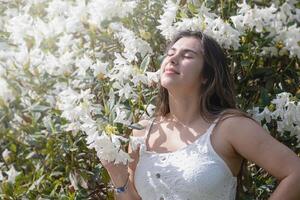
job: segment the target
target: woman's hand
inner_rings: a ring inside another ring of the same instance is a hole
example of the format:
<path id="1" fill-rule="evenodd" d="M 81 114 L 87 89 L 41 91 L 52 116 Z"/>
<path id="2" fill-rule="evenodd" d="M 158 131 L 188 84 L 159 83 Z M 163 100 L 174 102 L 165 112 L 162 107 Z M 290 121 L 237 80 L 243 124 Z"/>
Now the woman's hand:
<path id="1" fill-rule="evenodd" d="M 128 176 L 128 167 L 127 163 L 126 165 L 122 164 L 124 163 L 116 164 L 113 162 L 115 161 L 109 162 L 106 160 L 101 160 L 101 162 L 102 166 L 106 169 L 110 176 L 113 184 L 116 187 L 122 187 L 126 183 Z"/>

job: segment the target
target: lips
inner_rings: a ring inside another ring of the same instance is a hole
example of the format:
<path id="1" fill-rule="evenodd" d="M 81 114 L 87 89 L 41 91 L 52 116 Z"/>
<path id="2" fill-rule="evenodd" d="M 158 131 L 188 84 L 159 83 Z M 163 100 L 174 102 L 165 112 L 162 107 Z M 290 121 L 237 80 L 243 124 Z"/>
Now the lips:
<path id="1" fill-rule="evenodd" d="M 176 69 L 170 68 L 166 68 L 164 72 L 164 73 L 169 74 L 178 74 L 180 73 L 175 70 Z"/>

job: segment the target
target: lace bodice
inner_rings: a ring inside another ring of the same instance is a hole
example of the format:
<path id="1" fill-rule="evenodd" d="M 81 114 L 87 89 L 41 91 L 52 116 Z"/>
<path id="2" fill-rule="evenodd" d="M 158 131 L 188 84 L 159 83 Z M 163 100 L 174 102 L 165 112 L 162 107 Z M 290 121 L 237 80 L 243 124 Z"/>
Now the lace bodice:
<path id="1" fill-rule="evenodd" d="M 166 153 L 158 153 L 147 151 L 145 143 L 145 139 L 148 133 L 143 137 L 137 138 L 133 138 L 134 145 L 140 145 L 139 160 L 136 168 L 134 181 L 137 191 L 143 200 L 234 200 L 235 198 L 237 182 L 237 178 L 233 176 L 232 172 L 222 158 L 217 154 L 213 148 L 210 140 L 210 136 L 216 122 L 215 121 L 204 134 L 203 134 L 192 143 L 174 152 Z"/>

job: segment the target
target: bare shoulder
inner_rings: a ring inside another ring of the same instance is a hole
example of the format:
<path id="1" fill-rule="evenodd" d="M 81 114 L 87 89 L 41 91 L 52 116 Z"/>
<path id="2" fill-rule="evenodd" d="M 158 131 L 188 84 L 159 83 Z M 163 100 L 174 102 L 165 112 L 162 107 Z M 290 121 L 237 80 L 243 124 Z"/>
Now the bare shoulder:
<path id="1" fill-rule="evenodd" d="M 260 125 L 260 124 L 253 119 L 243 116 L 225 116 L 224 118 L 220 120 L 219 126 L 223 127 L 222 128 L 222 130 L 228 131 L 234 133 L 239 132 L 251 132 L 256 130 L 260 130 L 260 131 L 264 130 Z"/>
<path id="2" fill-rule="evenodd" d="M 225 132 L 226 138 L 239 155 L 255 163 L 259 166 L 263 168 L 278 179 L 281 180 L 290 174 L 295 172 L 299 170 L 300 164 L 300 160 L 297 155 L 286 146 L 278 141 L 269 134 L 260 124 L 253 120 L 249 118 L 245 117 L 231 117 L 222 121 L 219 125 L 221 130 Z"/>
<path id="3" fill-rule="evenodd" d="M 133 129 L 132 134 L 132 136 L 137 137 L 143 137 L 145 134 L 146 129 L 149 124 L 149 120 L 147 119 L 143 119 L 141 120 L 137 123 L 143 127 L 142 129 Z"/>
<path id="4" fill-rule="evenodd" d="M 222 131 L 229 143 L 237 149 L 241 147 L 245 147 L 245 143 L 253 142 L 255 141 L 256 143 L 265 141 L 265 139 L 270 139 L 272 136 L 257 122 L 253 119 L 245 116 L 230 116 L 228 117 L 224 117 L 224 119 L 221 119 L 218 125 L 217 125 L 220 130 Z"/>

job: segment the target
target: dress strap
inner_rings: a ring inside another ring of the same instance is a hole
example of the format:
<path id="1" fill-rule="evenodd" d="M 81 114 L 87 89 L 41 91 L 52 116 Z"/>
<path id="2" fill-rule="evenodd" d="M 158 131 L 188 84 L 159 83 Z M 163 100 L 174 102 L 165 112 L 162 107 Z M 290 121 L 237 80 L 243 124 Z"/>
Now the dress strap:
<path id="1" fill-rule="evenodd" d="M 214 128 L 218 122 L 220 118 L 221 117 L 219 117 L 215 119 L 208 129 L 209 135 L 211 135 L 213 131 Z"/>
<path id="2" fill-rule="evenodd" d="M 150 132 L 150 131 L 155 119 L 155 117 L 152 117 L 149 121 L 149 123 L 147 127 L 146 128 L 144 137 L 145 141 L 148 136 Z"/>
<path id="3" fill-rule="evenodd" d="M 130 136 L 130 140 L 129 140 L 132 150 L 134 150 L 138 149 L 139 145 L 141 147 L 140 150 L 141 153 L 141 150 L 146 150 L 146 146 L 145 148 L 146 143 L 146 139 L 149 134 L 151 128 L 155 118 L 153 117 L 154 118 L 150 118 L 149 123 L 146 127 L 143 128 L 145 128 L 145 132 L 144 136 L 138 136 L 140 137 L 134 136 Z"/>

